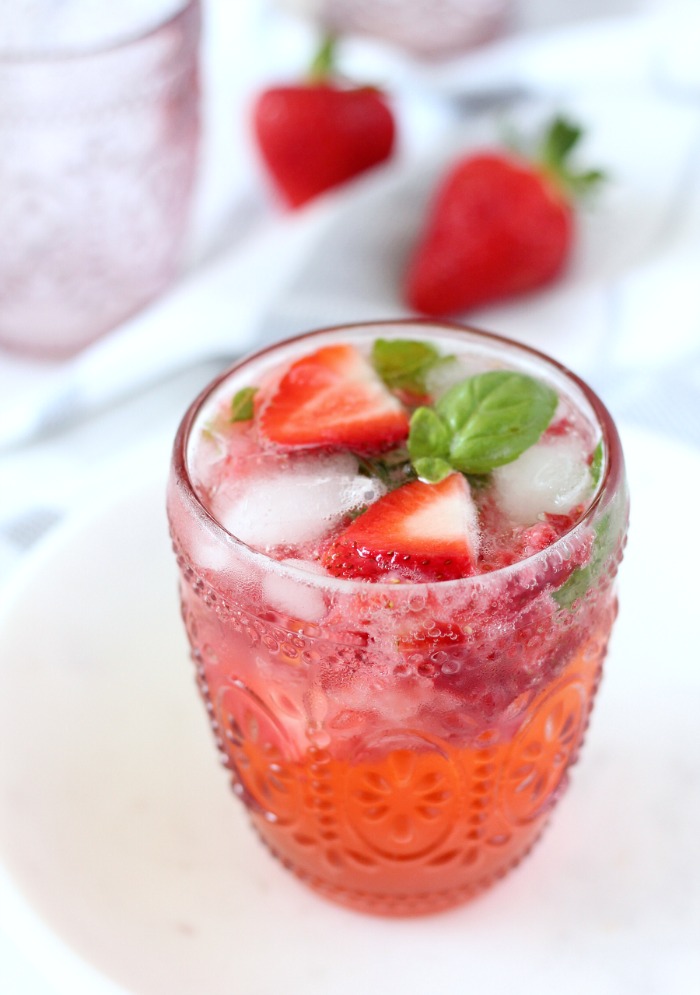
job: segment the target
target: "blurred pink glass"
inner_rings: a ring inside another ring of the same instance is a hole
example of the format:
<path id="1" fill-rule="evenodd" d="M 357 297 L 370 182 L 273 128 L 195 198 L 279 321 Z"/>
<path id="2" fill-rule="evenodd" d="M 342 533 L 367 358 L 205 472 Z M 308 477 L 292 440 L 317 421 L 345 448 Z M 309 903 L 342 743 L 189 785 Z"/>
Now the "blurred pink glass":
<path id="1" fill-rule="evenodd" d="M 132 0 L 118 4 L 87 4 L 78 0 L 4 0 L 0 21 L 0 346 L 39 357 L 56 358 L 72 355 L 146 305 L 166 288 L 177 272 L 181 259 L 195 174 L 199 132 L 198 60 L 200 27 L 200 0 Z"/>
<path id="2" fill-rule="evenodd" d="M 456 55 L 498 37 L 510 23 L 515 0 L 279 0 L 279 5 L 313 17 L 328 30 L 341 34 L 356 34 L 372 36 L 400 47 L 418 57 L 431 59 Z"/>

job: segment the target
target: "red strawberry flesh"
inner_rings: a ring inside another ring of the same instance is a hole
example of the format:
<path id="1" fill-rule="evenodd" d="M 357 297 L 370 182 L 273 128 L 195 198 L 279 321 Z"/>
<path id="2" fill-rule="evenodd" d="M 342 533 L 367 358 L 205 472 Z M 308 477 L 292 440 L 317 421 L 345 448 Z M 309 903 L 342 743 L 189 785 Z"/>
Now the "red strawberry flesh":
<path id="1" fill-rule="evenodd" d="M 293 363 L 283 376 L 260 411 L 259 424 L 262 437 L 280 447 L 290 449 L 321 447 L 354 449 L 359 452 L 374 452 L 393 447 L 406 439 L 409 425 L 408 415 L 399 401 L 389 392 L 367 359 L 353 345 L 343 344 L 323 347 Z"/>
<path id="2" fill-rule="evenodd" d="M 298 207 L 324 191 L 336 186 L 389 158 L 393 148 L 395 129 L 393 116 L 380 93 L 370 87 L 346 89 L 327 83 L 270 88 L 260 95 L 254 109 L 253 120 L 258 145 L 267 168 L 277 188 L 291 207 Z"/>
<path id="3" fill-rule="evenodd" d="M 417 582 L 455 579 L 473 574 L 476 568 L 478 545 L 478 529 L 477 518 L 468 483 L 462 475 L 454 473 L 436 485 L 413 480 L 381 498 L 346 528 L 325 551 L 323 562 L 329 572 L 337 576 L 381 580 L 387 573 L 401 580 Z"/>
<path id="4" fill-rule="evenodd" d="M 440 187 L 407 274 L 405 291 L 408 303 L 417 312 L 438 316 L 458 313 L 543 286 L 558 277 L 567 260 L 573 237 L 573 211 L 565 197 L 551 180 L 527 162 L 498 153 L 482 153 L 463 160 L 452 169 Z"/>

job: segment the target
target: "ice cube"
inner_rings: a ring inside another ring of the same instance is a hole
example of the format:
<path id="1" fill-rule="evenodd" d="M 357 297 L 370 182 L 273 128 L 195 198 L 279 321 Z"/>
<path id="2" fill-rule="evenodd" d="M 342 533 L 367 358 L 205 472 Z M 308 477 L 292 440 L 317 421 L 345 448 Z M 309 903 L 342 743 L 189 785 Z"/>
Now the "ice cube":
<path id="1" fill-rule="evenodd" d="M 226 575 L 230 578 L 242 584 L 250 578 L 250 568 L 240 556 L 237 550 L 233 550 L 220 537 L 204 529 L 199 529 L 193 538 L 192 553 L 192 558 L 198 566 L 208 571 Z"/>
<path id="2" fill-rule="evenodd" d="M 515 523 L 521 525 L 532 525 L 545 514 L 566 514 L 590 497 L 593 485 L 586 453 L 579 442 L 575 438 L 557 437 L 544 439 L 524 452 L 518 459 L 492 471 L 496 499 L 500 508 Z"/>
<path id="3" fill-rule="evenodd" d="M 359 475 L 357 460 L 350 453 L 319 456 L 296 456 L 292 459 L 280 458 L 251 466 L 250 471 L 222 484 L 212 499 L 212 509 L 215 516 L 227 530 L 249 545 L 262 550 L 269 550 L 280 545 L 301 545 L 318 540 L 350 510 L 368 503 L 380 495 L 382 489 L 379 483 Z"/>
<path id="4" fill-rule="evenodd" d="M 425 376 L 426 390 L 434 399 L 438 399 L 454 386 L 466 379 L 486 371 L 492 365 L 486 360 L 480 361 L 478 357 L 471 357 L 467 358 L 454 356 L 446 356 L 443 360 L 430 369 Z"/>
<path id="5" fill-rule="evenodd" d="M 320 621 L 326 613 L 326 602 L 321 590 L 304 581 L 303 575 L 281 570 L 273 570 L 266 575 L 263 582 L 263 596 L 266 603 L 282 614 L 303 621 L 314 623 Z M 325 570 L 317 564 L 291 558 L 281 561 L 283 566 L 287 565 L 309 574 L 325 574 Z"/>
<path id="6" fill-rule="evenodd" d="M 443 361 L 439 363 L 427 372 L 425 376 L 425 384 L 427 392 L 435 399 L 439 398 L 453 386 L 470 375 L 463 362 L 455 357 L 445 357 Z"/>
<path id="7" fill-rule="evenodd" d="M 342 515 L 354 509 L 359 509 L 372 503 L 385 494 L 387 490 L 386 485 L 376 478 L 368 478 L 358 474 L 349 480 L 339 496 L 339 505 L 343 510 Z"/>

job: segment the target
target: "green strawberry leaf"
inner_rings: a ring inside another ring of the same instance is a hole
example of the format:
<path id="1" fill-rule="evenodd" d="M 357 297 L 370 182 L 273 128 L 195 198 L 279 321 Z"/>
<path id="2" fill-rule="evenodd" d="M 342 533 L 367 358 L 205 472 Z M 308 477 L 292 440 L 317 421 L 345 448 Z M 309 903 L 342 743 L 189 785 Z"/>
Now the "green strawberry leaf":
<path id="1" fill-rule="evenodd" d="M 428 343 L 416 340 L 387 339 L 377 339 L 373 344 L 372 361 L 375 369 L 386 385 L 391 389 L 401 389 L 417 394 L 426 394 L 426 375 L 430 369 L 448 357 L 441 357 L 437 349 Z"/>
<path id="2" fill-rule="evenodd" d="M 556 116 L 545 133 L 541 142 L 537 159 L 540 165 L 560 186 L 574 197 L 579 198 L 586 195 L 599 186 L 606 177 L 605 173 L 598 169 L 576 170 L 571 165 L 571 154 L 583 136 L 583 129 L 575 123 L 560 116 Z"/>
<path id="3" fill-rule="evenodd" d="M 573 149 L 579 142 L 583 134 L 582 127 L 558 115 L 552 122 L 543 139 L 541 157 L 546 162 L 561 164 Z"/>
<path id="4" fill-rule="evenodd" d="M 332 32 L 323 36 L 309 68 L 308 77 L 310 83 L 322 83 L 332 79 L 336 71 L 337 38 Z"/>
<path id="5" fill-rule="evenodd" d="M 235 394 L 231 402 L 231 422 L 235 422 L 248 421 L 252 419 L 254 414 L 254 408 L 253 399 L 259 388 L 253 387 L 244 387 Z"/>
<path id="6" fill-rule="evenodd" d="M 453 387 L 437 402 L 435 411 L 448 428 L 450 435 L 449 453 L 448 458 L 451 465 L 465 474 L 485 474 L 497 467 L 513 461 L 538 440 L 551 421 L 558 402 L 556 392 L 547 385 L 526 375 L 512 371 L 491 371 L 464 380 Z M 419 455 L 445 456 L 443 451 L 429 453 L 421 451 Z"/>

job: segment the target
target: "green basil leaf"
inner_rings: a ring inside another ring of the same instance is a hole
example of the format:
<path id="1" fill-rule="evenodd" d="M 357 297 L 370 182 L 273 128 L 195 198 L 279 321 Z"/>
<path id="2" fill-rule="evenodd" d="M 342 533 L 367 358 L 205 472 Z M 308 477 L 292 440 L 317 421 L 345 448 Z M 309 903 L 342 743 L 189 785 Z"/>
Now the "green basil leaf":
<path id="1" fill-rule="evenodd" d="M 552 594 L 554 598 L 561 608 L 571 609 L 575 602 L 582 598 L 597 581 L 602 570 L 613 549 L 613 542 L 614 536 L 611 536 L 611 525 L 610 514 L 606 514 L 597 524 L 595 530 L 595 536 L 589 561 L 586 565 L 575 569 L 564 584 Z"/>
<path id="2" fill-rule="evenodd" d="M 416 460 L 413 465 L 418 478 L 429 483 L 438 483 L 454 472 L 453 467 L 445 460 L 440 458 L 426 457 L 421 457 Z"/>
<path id="3" fill-rule="evenodd" d="M 590 473 L 594 486 L 597 486 L 599 482 L 603 463 L 603 448 L 602 441 L 600 441 L 595 449 L 590 467 Z"/>
<path id="4" fill-rule="evenodd" d="M 570 610 L 575 602 L 585 595 L 592 585 L 594 580 L 591 566 L 590 564 L 585 567 L 577 568 L 570 576 L 561 588 L 553 592 L 553 596 L 558 605 L 562 608 Z"/>
<path id="5" fill-rule="evenodd" d="M 411 466 L 408 451 L 401 447 L 378 456 L 372 457 L 356 453 L 352 454 L 358 459 L 358 471 L 362 476 L 379 479 L 390 491 L 416 477 Z"/>
<path id="6" fill-rule="evenodd" d="M 470 487 L 472 491 L 481 491 L 488 487 L 491 483 L 492 479 L 490 475 L 484 475 L 468 474 L 467 477 Z"/>
<path id="7" fill-rule="evenodd" d="M 410 421 L 409 435 L 407 445 L 411 460 L 415 466 L 416 460 L 423 458 L 439 458 L 448 459 L 450 450 L 450 431 L 433 408 L 419 407 L 413 414 Z"/>
<path id="8" fill-rule="evenodd" d="M 448 459 L 454 468 L 469 474 L 486 474 L 496 467 L 513 461 L 537 441 L 550 422 L 558 402 L 556 392 L 543 382 L 513 371 L 492 371 L 463 380 L 449 390 L 436 404 L 437 413 L 450 430 L 451 439 Z"/>
<path id="9" fill-rule="evenodd" d="M 437 349 L 429 343 L 416 340 L 390 339 L 377 339 L 373 344 L 372 361 L 375 369 L 386 385 L 391 389 L 400 389 L 419 394 L 426 393 L 425 375 L 441 358 Z"/>
<path id="10" fill-rule="evenodd" d="M 256 387 L 244 387 L 237 392 L 234 396 L 231 403 L 231 422 L 237 422 L 252 420 L 254 413 L 254 408 L 253 399 L 258 390 Z"/>

